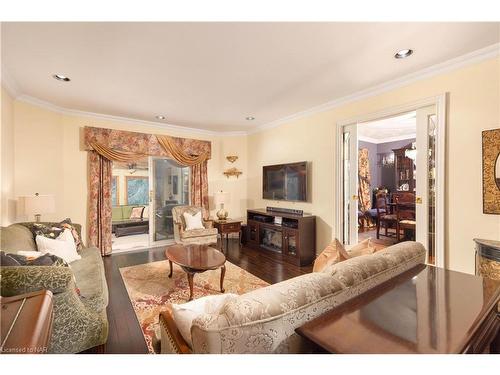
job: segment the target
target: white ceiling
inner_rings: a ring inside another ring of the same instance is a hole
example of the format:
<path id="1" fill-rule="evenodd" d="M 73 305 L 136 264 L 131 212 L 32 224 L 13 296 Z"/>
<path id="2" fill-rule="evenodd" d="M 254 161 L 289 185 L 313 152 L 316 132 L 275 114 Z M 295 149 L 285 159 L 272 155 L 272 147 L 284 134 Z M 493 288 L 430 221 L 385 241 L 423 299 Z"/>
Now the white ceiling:
<path id="1" fill-rule="evenodd" d="M 378 144 L 379 143 L 391 142 L 398 140 L 411 139 L 416 137 L 416 114 L 414 111 L 405 114 L 370 122 L 362 123 L 358 125 L 358 134 L 359 140 Z"/>
<path id="2" fill-rule="evenodd" d="M 325 103 L 383 83 L 499 42 L 500 23 L 2 23 L 2 68 L 23 94 L 64 108 L 149 121 L 157 121 L 153 116 L 161 114 L 166 116 L 165 123 L 214 131 L 250 131 L 255 128 Z M 397 60 L 392 57 L 401 48 L 412 48 L 416 52 L 409 59 Z M 56 72 L 71 77 L 70 83 L 59 82 L 50 77 Z M 246 121 L 245 116 L 255 116 L 255 121 Z"/>

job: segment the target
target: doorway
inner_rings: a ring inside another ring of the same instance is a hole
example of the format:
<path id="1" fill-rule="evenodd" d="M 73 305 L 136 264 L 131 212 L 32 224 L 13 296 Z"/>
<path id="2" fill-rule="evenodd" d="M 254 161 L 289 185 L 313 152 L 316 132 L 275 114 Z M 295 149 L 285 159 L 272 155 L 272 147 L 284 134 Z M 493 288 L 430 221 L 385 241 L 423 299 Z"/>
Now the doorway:
<path id="1" fill-rule="evenodd" d="M 171 159 L 159 157 L 146 157 L 131 163 L 114 162 L 112 170 L 112 251 L 116 253 L 155 247 L 174 242 L 174 227 L 172 210 L 175 206 L 189 204 L 189 168 L 181 166 Z"/>
<path id="2" fill-rule="evenodd" d="M 444 267 L 444 117 L 444 95 L 416 104 L 398 108 L 341 123 L 338 127 L 337 172 L 338 179 L 337 192 L 337 236 L 342 243 L 350 245 L 356 244 L 368 238 L 372 238 L 378 248 L 387 246 L 406 240 L 415 240 L 422 243 L 428 251 L 428 263 Z"/>

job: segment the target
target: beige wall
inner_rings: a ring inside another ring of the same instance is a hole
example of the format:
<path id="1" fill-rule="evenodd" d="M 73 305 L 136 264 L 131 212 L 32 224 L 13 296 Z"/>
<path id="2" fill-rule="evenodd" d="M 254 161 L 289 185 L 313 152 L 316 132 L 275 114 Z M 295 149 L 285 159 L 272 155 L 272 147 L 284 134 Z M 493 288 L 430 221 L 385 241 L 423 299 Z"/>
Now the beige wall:
<path id="1" fill-rule="evenodd" d="M 15 221 L 14 179 L 14 101 L 5 89 L 1 88 L 1 121 L 0 142 L 1 146 L 0 157 L 0 167 L 1 165 L 0 180 L 1 193 L 0 202 L 0 225 L 5 226 L 9 225 Z"/>
<path id="2" fill-rule="evenodd" d="M 252 151 L 252 162 L 248 168 L 249 207 L 283 206 L 303 209 L 318 216 L 317 227 L 317 250 L 324 248 L 334 235 L 335 189 L 334 179 L 335 171 L 334 161 L 335 153 L 335 129 L 337 122 L 444 93 L 449 92 L 446 158 L 447 167 L 446 190 L 446 264 L 450 269 L 474 273 L 474 245 L 472 239 L 476 237 L 500 240 L 500 216 L 482 214 L 481 171 L 481 131 L 485 129 L 498 128 L 500 124 L 499 112 L 500 101 L 499 90 L 500 60 L 496 58 L 411 84 L 389 92 L 291 122 L 278 127 L 248 136 L 248 149 Z M 267 201 L 261 199 L 262 166 L 274 163 L 306 160 L 312 163 L 311 203 L 294 203 Z"/>
<path id="3" fill-rule="evenodd" d="M 500 216 L 482 214 L 481 178 L 481 130 L 500 126 L 499 111 L 499 83 L 500 61 L 496 58 L 417 82 L 389 92 L 304 118 L 247 136 L 209 136 L 169 130 L 133 122 L 120 122 L 58 113 L 16 100 L 13 105 L 14 113 L 9 117 L 14 119 L 14 195 L 56 193 L 57 212 L 45 218 L 59 220 L 67 216 L 85 225 L 86 217 L 87 185 L 86 177 L 87 167 L 86 152 L 80 150 L 80 132 L 85 125 L 203 139 L 212 141 L 212 158 L 209 162 L 209 196 L 218 190 L 229 191 L 231 202 L 226 206 L 232 218 L 245 217 L 246 207 L 280 206 L 298 208 L 317 215 L 317 250 L 321 250 L 334 237 L 334 185 L 335 130 L 336 122 L 448 92 L 449 94 L 446 157 L 447 164 L 446 213 L 446 263 L 449 268 L 472 273 L 474 266 L 474 249 L 472 240 L 475 236 L 500 240 Z M 261 200 L 262 166 L 275 163 L 301 161 L 311 161 L 310 203 L 292 203 Z M 233 166 L 242 170 L 243 176 L 227 179 L 222 171 Z M 232 154 L 239 155 L 239 160 L 232 166 L 224 157 Z M 2 146 L 4 141 L 2 120 Z M 4 151 L 2 147 L 2 170 Z"/>
<path id="4" fill-rule="evenodd" d="M 246 165 L 246 141 L 244 136 L 224 137 L 206 136 L 184 132 L 166 130 L 159 127 L 130 122 L 120 122 L 63 114 L 20 101 L 14 101 L 15 115 L 15 147 L 16 157 L 14 166 L 15 176 L 15 196 L 37 193 L 44 194 L 56 194 L 56 213 L 43 216 L 46 220 L 59 220 L 68 216 L 75 222 L 82 223 L 86 229 L 87 193 L 87 152 L 81 150 L 80 144 L 82 127 L 91 126 L 186 137 L 208 140 L 212 142 L 212 159 L 208 162 L 209 185 L 209 195 L 213 196 L 214 191 L 221 189 L 237 196 L 227 207 L 232 217 L 243 217 L 247 206 L 238 196 L 246 196 L 246 183 L 245 178 L 227 180 L 222 173 L 225 167 L 225 152 L 234 152 L 242 157 L 242 165 Z M 18 216 L 18 220 L 26 219 Z"/>

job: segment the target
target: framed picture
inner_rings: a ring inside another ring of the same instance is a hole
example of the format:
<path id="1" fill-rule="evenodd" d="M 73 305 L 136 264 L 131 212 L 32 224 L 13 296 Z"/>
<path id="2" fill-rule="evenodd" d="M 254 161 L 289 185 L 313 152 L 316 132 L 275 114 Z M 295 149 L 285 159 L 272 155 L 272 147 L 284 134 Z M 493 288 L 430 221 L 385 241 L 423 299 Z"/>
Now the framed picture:
<path id="1" fill-rule="evenodd" d="M 111 185 L 111 194 L 112 206 L 116 206 L 119 205 L 119 193 L 118 176 L 112 176 Z"/>
<path id="2" fill-rule="evenodd" d="M 130 205 L 149 205 L 149 181 L 148 177 L 144 176 L 126 176 L 125 193 L 125 197 L 126 201 L 125 204 Z"/>
<path id="3" fill-rule="evenodd" d="M 482 146 L 483 168 L 483 214 L 500 214 L 500 128 L 498 129 L 482 131 Z"/>

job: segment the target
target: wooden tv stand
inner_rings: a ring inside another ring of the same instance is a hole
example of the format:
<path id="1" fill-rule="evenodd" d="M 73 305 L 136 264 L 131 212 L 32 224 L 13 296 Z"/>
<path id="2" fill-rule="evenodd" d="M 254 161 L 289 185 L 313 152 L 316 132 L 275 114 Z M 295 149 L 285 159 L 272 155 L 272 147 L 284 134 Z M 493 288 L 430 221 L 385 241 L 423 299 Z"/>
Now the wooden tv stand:
<path id="1" fill-rule="evenodd" d="M 274 212 L 270 212 L 264 209 L 247 210 L 247 226 L 248 233 L 247 242 L 247 246 L 259 250 L 273 258 L 297 265 L 302 266 L 311 264 L 315 258 L 316 241 L 315 216 L 307 214 L 301 215 L 297 215 Z M 282 225 L 275 224 L 275 217 L 282 217 Z"/>

